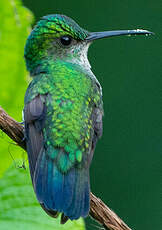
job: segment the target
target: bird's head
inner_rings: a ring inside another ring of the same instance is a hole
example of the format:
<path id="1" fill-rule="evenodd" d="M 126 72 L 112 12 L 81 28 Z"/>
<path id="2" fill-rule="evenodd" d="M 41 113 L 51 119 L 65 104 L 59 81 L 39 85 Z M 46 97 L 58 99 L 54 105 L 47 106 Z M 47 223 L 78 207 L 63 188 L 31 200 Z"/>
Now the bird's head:
<path id="1" fill-rule="evenodd" d="M 121 30 L 115 31 L 93 32 L 89 32 L 81 27 L 74 21 L 70 18 L 63 15 L 55 14 L 53 15 L 48 15 L 43 17 L 37 24 L 32 31 L 27 40 L 25 48 L 25 54 L 24 54 L 26 62 L 27 68 L 33 75 L 42 63 L 52 58 L 54 60 L 59 59 L 63 61 L 75 63 L 80 65 L 84 65 L 86 68 L 90 68 L 90 66 L 87 57 L 87 53 L 89 45 L 95 40 L 100 39 L 105 37 L 109 37 L 122 35 L 137 34 L 151 34 L 151 32 L 144 30 Z"/>

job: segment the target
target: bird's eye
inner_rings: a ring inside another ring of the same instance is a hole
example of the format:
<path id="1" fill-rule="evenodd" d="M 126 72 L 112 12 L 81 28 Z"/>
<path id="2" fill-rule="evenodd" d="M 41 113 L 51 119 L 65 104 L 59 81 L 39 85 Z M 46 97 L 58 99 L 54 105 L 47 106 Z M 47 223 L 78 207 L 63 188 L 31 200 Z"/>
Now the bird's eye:
<path id="1" fill-rule="evenodd" d="M 71 44 L 72 40 L 73 39 L 69 36 L 62 36 L 60 39 L 61 44 L 64 46 L 69 46 Z"/>

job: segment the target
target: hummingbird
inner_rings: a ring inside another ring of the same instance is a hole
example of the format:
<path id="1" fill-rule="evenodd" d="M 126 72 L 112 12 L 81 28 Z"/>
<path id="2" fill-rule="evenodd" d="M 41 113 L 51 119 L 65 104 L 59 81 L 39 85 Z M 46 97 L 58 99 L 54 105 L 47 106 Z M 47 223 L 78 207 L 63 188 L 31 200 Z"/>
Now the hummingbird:
<path id="1" fill-rule="evenodd" d="M 92 71 L 87 56 L 88 48 L 93 41 L 114 36 L 127 35 L 148 35 L 152 33 L 146 30 L 139 29 L 135 30 L 124 30 L 97 32 L 90 32 L 80 27 L 77 23 L 67 16 L 56 14 L 45 16 L 38 22 L 27 39 L 24 56 L 25 58 L 27 69 L 30 73 L 32 80 L 27 89 L 24 102 L 24 112 L 25 134 L 30 171 L 33 187 L 38 201 L 47 214 L 53 217 L 57 217 L 61 212 L 61 223 L 64 224 L 68 219 L 75 220 L 81 217 L 85 218 L 88 215 L 90 207 L 90 189 L 89 170 L 96 144 L 98 140 L 102 135 L 102 122 L 103 112 L 102 89 L 98 81 Z"/>

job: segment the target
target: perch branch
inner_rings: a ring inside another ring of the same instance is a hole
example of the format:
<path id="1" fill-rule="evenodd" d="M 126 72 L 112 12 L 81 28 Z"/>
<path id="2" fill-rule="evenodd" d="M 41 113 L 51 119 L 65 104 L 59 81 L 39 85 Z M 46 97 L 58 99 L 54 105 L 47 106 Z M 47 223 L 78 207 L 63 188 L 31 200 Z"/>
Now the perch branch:
<path id="1" fill-rule="evenodd" d="M 102 225 L 105 229 L 114 230 L 131 230 L 115 213 L 104 204 L 101 200 L 91 193 L 90 200 L 91 198 L 90 205 L 90 216 Z M 23 126 L 12 118 L 0 107 L 0 129 L 4 132 L 19 146 L 26 150 L 26 146 L 24 138 Z"/>

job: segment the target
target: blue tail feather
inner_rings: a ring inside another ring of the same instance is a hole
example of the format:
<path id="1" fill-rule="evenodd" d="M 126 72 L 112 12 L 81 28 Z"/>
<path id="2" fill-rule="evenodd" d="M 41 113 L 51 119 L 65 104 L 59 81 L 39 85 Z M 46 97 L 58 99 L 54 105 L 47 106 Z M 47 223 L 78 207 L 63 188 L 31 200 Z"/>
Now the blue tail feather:
<path id="1" fill-rule="evenodd" d="M 87 211 L 87 209 L 89 213 L 90 205 L 90 188 L 89 177 L 88 180 L 86 184 L 85 185 L 84 196 L 85 194 L 84 199 L 84 206 L 82 212 L 82 216 L 85 217 L 88 215 Z"/>
<path id="2" fill-rule="evenodd" d="M 61 173 L 57 167 L 56 162 L 47 157 L 45 151 L 44 150 L 39 156 L 36 167 L 34 179 L 34 186 L 37 197 L 40 203 L 42 203 L 47 210 L 62 212 L 72 220 L 81 217 L 87 217 L 89 210 L 89 195 L 90 191 L 89 186 L 89 174 L 88 169 L 82 168 L 83 169 L 76 168 L 72 168 L 66 173 Z"/>
<path id="3" fill-rule="evenodd" d="M 54 163 L 53 170 L 53 178 L 51 186 L 52 186 L 52 192 L 51 196 L 52 195 L 54 199 L 54 206 L 53 208 L 58 211 L 61 212 L 62 210 L 61 211 L 63 200 L 63 186 L 64 178 L 64 174 L 63 174 L 58 170 L 56 165 Z"/>
<path id="4" fill-rule="evenodd" d="M 79 213 L 80 215 L 80 208 L 81 204 L 83 201 L 82 199 L 81 201 L 82 192 L 82 188 L 80 188 L 80 184 L 78 182 L 82 183 L 80 182 L 82 182 L 80 177 L 80 173 L 79 172 L 77 176 L 76 174 L 76 178 L 74 191 L 73 200 L 69 208 L 68 209 L 68 213 L 70 214 L 70 218 L 76 218 L 77 220 L 78 216 L 78 211 Z"/>
<path id="5" fill-rule="evenodd" d="M 44 190 L 45 193 L 44 197 L 45 197 L 44 201 L 45 207 L 49 210 L 53 207 L 54 199 L 53 201 L 53 196 L 49 195 L 52 194 L 52 185 L 51 187 L 53 176 L 53 164 L 52 160 L 48 160 L 48 161 L 46 160 L 47 167 L 46 184 Z"/>
<path id="6" fill-rule="evenodd" d="M 76 171 L 76 178 L 74 190 L 73 200 L 70 206 L 67 211 L 67 213 L 69 217 L 71 220 L 76 219 L 77 219 L 81 216 L 84 217 L 88 215 L 89 209 L 89 183 L 86 183 L 89 181 L 88 174 L 88 169 L 75 169 Z M 85 205 L 85 200 L 88 203 L 86 204 Z"/>
<path id="7" fill-rule="evenodd" d="M 63 203 L 62 210 L 64 210 L 64 212 L 67 208 L 68 207 L 69 207 L 72 201 L 74 192 L 75 180 L 75 169 L 71 169 L 64 177 L 64 183 L 63 187 L 64 185 L 63 201 L 64 201 Z"/>

